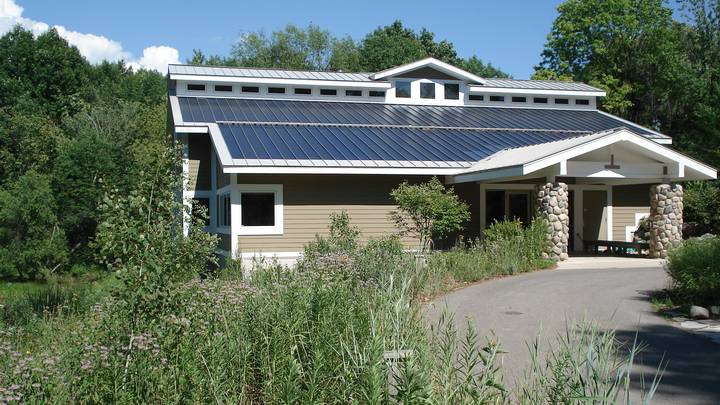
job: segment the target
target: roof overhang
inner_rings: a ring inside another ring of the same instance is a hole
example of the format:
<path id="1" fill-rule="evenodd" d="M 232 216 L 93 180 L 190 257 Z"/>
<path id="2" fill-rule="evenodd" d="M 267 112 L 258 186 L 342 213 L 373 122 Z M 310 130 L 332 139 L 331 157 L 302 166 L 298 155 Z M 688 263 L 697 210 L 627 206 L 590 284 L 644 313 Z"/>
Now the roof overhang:
<path id="1" fill-rule="evenodd" d="M 717 178 L 717 170 L 705 164 L 623 128 L 584 136 L 548 143 L 500 151 L 453 176 L 449 179 L 450 183 L 489 181 L 530 176 L 560 176 L 602 179 L 643 179 L 649 182 L 663 179 L 679 181 L 690 180 L 711 180 Z M 578 160 L 573 159 L 607 147 L 627 148 L 633 153 L 640 155 L 650 161 L 638 162 L 629 161 L 616 165 L 606 161 Z"/>
<path id="2" fill-rule="evenodd" d="M 417 61 L 378 72 L 370 76 L 371 79 L 378 80 L 394 76 L 413 71 L 420 68 L 428 67 L 469 82 L 484 84 L 485 80 L 478 76 L 449 64 L 433 58 L 426 58 Z"/>
<path id="3" fill-rule="evenodd" d="M 352 174 L 375 175 L 427 175 L 446 176 L 447 183 L 481 182 L 542 176 L 559 176 L 611 180 L 624 180 L 633 179 L 648 182 L 667 180 L 681 181 L 686 180 L 708 180 L 718 178 L 716 169 L 623 128 L 552 142 L 512 149 L 502 150 L 479 162 L 389 161 L 366 161 L 248 159 L 233 159 L 225 142 L 218 124 L 210 123 L 180 125 L 175 127 L 176 133 L 209 133 L 213 142 L 223 173 L 260 174 Z M 633 151 L 641 153 L 653 162 L 636 163 L 624 161 L 620 163 L 625 171 L 609 168 L 607 161 L 573 161 L 576 157 L 611 146 L 618 148 L 631 146 Z"/>

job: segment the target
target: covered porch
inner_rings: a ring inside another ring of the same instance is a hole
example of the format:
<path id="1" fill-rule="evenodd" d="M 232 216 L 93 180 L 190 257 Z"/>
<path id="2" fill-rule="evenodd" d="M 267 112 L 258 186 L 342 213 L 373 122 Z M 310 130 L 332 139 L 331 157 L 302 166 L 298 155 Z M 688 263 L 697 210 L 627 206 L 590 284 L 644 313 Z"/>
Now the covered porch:
<path id="1" fill-rule="evenodd" d="M 478 235 L 495 220 L 516 219 L 526 223 L 539 214 L 548 224 L 547 236 L 550 243 L 546 253 L 550 257 L 563 261 L 571 254 L 585 251 L 591 245 L 603 250 L 620 246 L 624 252 L 647 248 L 649 257 L 666 258 L 668 247 L 682 239 L 683 209 L 683 188 L 677 182 L 717 178 L 715 169 L 687 157 L 671 149 L 621 128 L 615 130 L 538 145 L 499 151 L 458 175 L 447 178 L 447 182 L 455 186 L 462 198 L 472 201 L 474 219 L 473 223 Z M 634 233 L 643 218 L 648 218 L 650 227 L 646 245 L 632 246 L 623 242 L 634 242 Z"/>

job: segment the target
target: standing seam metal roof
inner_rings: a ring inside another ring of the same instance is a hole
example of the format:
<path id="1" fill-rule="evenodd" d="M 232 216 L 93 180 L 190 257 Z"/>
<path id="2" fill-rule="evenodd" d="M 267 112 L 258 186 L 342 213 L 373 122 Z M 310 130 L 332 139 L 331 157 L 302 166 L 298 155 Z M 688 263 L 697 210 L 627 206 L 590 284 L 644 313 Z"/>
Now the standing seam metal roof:
<path id="1" fill-rule="evenodd" d="M 306 125 L 283 125 L 219 123 L 219 127 L 232 159 L 260 160 L 273 160 L 273 165 L 283 165 L 282 161 L 365 161 L 386 162 L 433 162 L 436 167 L 466 167 L 501 150 L 539 144 L 577 137 L 577 133 L 534 131 L 479 131 L 440 129 L 362 127 L 333 127 Z"/>
<path id="2" fill-rule="evenodd" d="M 625 126 L 635 133 L 651 138 L 664 138 L 640 126 L 631 126 L 625 122 L 594 110 L 563 110 L 489 107 L 462 107 L 428 106 L 372 103 L 358 103 L 249 99 L 213 98 L 178 97 L 180 109 L 184 121 L 190 123 L 212 123 L 219 122 L 307 124 L 358 126 L 375 126 L 425 128 L 454 128 L 466 130 L 534 130 L 590 133 Z"/>

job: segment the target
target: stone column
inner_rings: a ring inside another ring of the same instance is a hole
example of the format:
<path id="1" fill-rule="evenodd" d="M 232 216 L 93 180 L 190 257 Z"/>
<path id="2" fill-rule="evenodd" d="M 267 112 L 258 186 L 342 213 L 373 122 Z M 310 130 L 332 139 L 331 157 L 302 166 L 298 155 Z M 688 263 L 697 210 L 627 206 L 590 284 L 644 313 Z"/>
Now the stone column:
<path id="1" fill-rule="evenodd" d="M 568 188 L 565 183 L 549 183 L 540 186 L 537 192 L 537 205 L 540 218 L 544 218 L 547 223 L 547 236 L 548 244 L 544 253 L 544 257 L 551 258 L 557 260 L 566 260 L 568 256 L 569 222 L 569 197 Z"/>
<path id="2" fill-rule="evenodd" d="M 683 209 L 683 189 L 681 185 L 659 184 L 650 187 L 650 226 L 649 249 L 650 257 L 657 258 L 666 258 L 669 247 L 682 241 Z"/>

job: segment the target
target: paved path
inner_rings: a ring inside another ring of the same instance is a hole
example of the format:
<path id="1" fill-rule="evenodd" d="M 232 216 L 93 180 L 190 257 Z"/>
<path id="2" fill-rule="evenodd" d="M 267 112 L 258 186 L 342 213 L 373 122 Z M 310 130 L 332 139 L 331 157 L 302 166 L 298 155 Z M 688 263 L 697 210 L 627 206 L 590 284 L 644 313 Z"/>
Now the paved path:
<path id="1" fill-rule="evenodd" d="M 503 356 L 504 369 L 509 370 L 505 382 L 514 381 L 525 367 L 529 359 L 525 342 L 532 339 L 540 332 L 541 340 L 547 341 L 557 331 L 564 330 L 566 320 L 594 319 L 615 330 L 619 339 L 633 339 L 637 330 L 640 340 L 648 345 L 639 359 L 643 366 L 634 369 L 638 373 L 643 372 L 650 381 L 663 353 L 669 363 L 653 403 L 666 404 L 703 404 L 720 403 L 720 346 L 675 327 L 657 315 L 648 301 L 647 292 L 665 287 L 667 283 L 666 275 L 658 261 L 639 259 L 613 261 L 609 259 L 579 258 L 558 269 L 537 272 L 480 283 L 452 293 L 430 303 L 427 309 L 429 318 L 436 320 L 444 308 L 455 314 L 456 323 L 462 330 L 466 317 L 473 321 L 482 337 L 495 332 L 502 346 L 508 353 Z"/>

